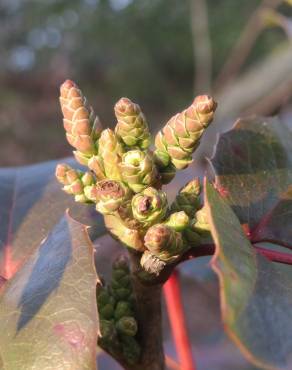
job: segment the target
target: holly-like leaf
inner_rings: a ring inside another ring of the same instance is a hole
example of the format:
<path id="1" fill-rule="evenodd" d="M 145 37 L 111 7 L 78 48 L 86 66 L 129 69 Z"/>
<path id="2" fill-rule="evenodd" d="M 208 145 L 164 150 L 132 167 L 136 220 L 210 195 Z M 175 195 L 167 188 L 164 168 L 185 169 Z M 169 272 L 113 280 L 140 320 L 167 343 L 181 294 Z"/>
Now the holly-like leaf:
<path id="1" fill-rule="evenodd" d="M 103 225 L 102 219 L 93 208 L 79 203 L 74 202 L 73 198 L 62 191 L 62 186 L 57 181 L 54 174 L 56 166 L 59 161 L 51 161 L 35 165 L 16 168 L 0 169 L 0 243 L 0 277 L 10 279 L 26 260 L 35 250 L 48 233 L 60 219 L 68 207 L 70 210 L 70 215 L 81 222 L 88 225 L 99 225 L 98 234 L 105 233 L 105 229 Z M 71 159 L 67 159 L 66 162 L 75 167 L 76 163 Z"/>
<path id="2" fill-rule="evenodd" d="M 66 214 L 52 231 L 44 243 L 35 252 L 26 263 L 6 285 L 0 301 L 0 320 L 1 324 L 0 339 L 0 356 L 2 360 L 2 368 L 6 370 L 56 369 L 85 370 L 96 370 L 96 346 L 98 327 L 98 323 L 96 303 L 96 285 L 98 281 L 93 262 L 93 249 L 85 227 L 71 218 Z"/>
<path id="3" fill-rule="evenodd" d="M 248 358 L 261 369 L 283 369 L 288 370 L 292 368 L 292 309 L 292 282 L 288 274 L 275 263 L 269 261 L 264 257 L 257 253 L 245 235 L 238 219 L 227 203 L 210 184 L 206 184 L 205 191 L 206 205 L 213 238 L 216 245 L 216 252 L 212 261 L 212 266 L 219 278 L 222 314 L 226 331 Z"/>
<path id="4" fill-rule="evenodd" d="M 270 240 L 279 244 L 292 244 L 291 238 L 292 204 L 291 192 L 287 193 L 288 188 L 292 183 L 292 153 L 291 148 L 292 134 L 280 121 L 274 118 L 252 118 L 237 121 L 233 129 L 220 136 L 214 156 L 211 160 L 216 176 L 216 186 L 220 193 L 229 203 L 242 223 L 247 223 L 251 231 L 251 238 L 255 240 Z M 277 217 L 281 215 L 281 222 L 275 223 Z M 267 224 L 267 220 L 269 227 L 262 227 L 261 222 Z M 273 209 L 273 217 L 270 216 Z M 272 226 L 273 232 L 269 231 Z"/>

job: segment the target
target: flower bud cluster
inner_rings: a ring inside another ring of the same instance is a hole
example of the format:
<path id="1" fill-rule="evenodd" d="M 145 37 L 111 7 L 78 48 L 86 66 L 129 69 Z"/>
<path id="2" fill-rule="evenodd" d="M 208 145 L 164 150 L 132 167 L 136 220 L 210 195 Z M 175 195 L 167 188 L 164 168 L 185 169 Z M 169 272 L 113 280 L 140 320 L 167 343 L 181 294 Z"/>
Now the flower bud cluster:
<path id="1" fill-rule="evenodd" d="M 91 172 L 84 172 L 77 170 L 73 169 L 73 168 L 66 164 L 59 164 L 56 169 L 56 176 L 59 182 L 64 185 L 63 190 L 67 193 L 73 195 L 75 199 L 75 201 L 83 203 L 92 203 L 92 200 L 86 195 L 95 187 L 95 179 Z"/>
<path id="2" fill-rule="evenodd" d="M 150 151 L 151 137 L 146 118 L 138 105 L 127 98 L 120 99 L 116 104 L 114 109 L 117 121 L 115 129 L 102 129 L 100 122 L 75 82 L 66 80 L 60 90 L 60 101 L 64 119 L 64 126 L 68 142 L 75 148 L 74 155 L 78 162 L 88 167 L 90 171 L 84 173 L 65 165 L 58 165 L 55 176 L 63 185 L 64 192 L 74 195 L 76 201 L 95 204 L 96 210 L 104 216 L 105 224 L 112 236 L 126 246 L 142 253 L 141 265 L 147 270 L 152 263 L 162 266 L 179 258 L 190 246 L 194 246 L 209 235 L 208 225 L 205 213 L 200 201 L 200 183 L 196 178 L 180 190 L 173 204 L 169 208 L 166 193 L 160 188 L 172 180 L 177 170 L 187 167 L 192 162 L 192 154 L 199 144 L 202 134 L 213 119 L 217 104 L 212 98 L 206 95 L 196 97 L 191 106 L 171 118 L 155 137 L 155 151 Z M 115 302 L 127 299 L 123 295 L 128 290 L 127 286 L 117 286 L 127 278 L 121 277 L 121 282 L 118 278 L 111 283 L 111 297 L 106 298 L 106 291 L 101 297 L 107 301 L 100 313 L 108 320 L 107 316 L 113 315 L 111 307 L 125 309 L 125 304 Z M 120 331 L 125 323 L 130 328 L 130 323 L 125 319 L 119 325 Z"/>
<path id="3" fill-rule="evenodd" d="M 135 316 L 135 299 L 134 299 L 130 272 L 127 260 L 120 256 L 114 263 L 112 267 L 112 278 L 109 286 L 101 288 L 97 293 L 97 301 L 100 323 L 100 327 L 99 344 L 110 353 L 122 355 L 128 363 L 133 364 L 137 362 L 140 356 L 140 346 L 137 339 L 138 325 Z"/>

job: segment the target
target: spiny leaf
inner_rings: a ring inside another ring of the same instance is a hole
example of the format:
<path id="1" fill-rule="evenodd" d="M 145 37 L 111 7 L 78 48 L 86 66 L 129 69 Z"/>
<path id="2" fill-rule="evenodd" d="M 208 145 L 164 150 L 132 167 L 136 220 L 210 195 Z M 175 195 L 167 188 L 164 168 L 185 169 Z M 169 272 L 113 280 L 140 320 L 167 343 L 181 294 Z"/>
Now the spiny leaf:
<path id="1" fill-rule="evenodd" d="M 99 224 L 98 234 L 106 232 L 100 218 L 94 209 L 84 205 L 76 204 L 73 199 L 62 191 L 60 184 L 56 181 L 54 173 L 58 161 L 52 161 L 35 165 L 16 168 L 0 169 L 0 217 L 1 221 L 0 226 L 0 276 L 10 279 L 26 260 L 28 256 L 32 254 L 49 232 L 60 219 L 68 207 L 70 210 L 70 214 L 79 221 L 88 225 Z M 74 166 L 77 164 L 72 160 L 68 158 L 65 162 Z"/>
<path id="2" fill-rule="evenodd" d="M 248 224 L 254 239 L 268 239 L 279 244 L 292 243 L 291 238 L 292 206 L 291 195 L 283 197 L 292 183 L 292 159 L 291 144 L 292 134 L 281 122 L 274 118 L 251 118 L 243 120 L 238 120 L 233 129 L 220 136 L 214 156 L 211 161 L 216 175 L 216 186 L 222 196 L 227 200 L 242 223 Z M 269 222 L 269 228 L 261 228 L 261 221 L 266 223 L 267 217 L 273 209 L 277 210 L 273 214 L 273 220 L 280 216 L 284 208 L 286 213 L 282 215 L 281 222 L 276 224 Z M 274 233 L 269 232 L 272 226 Z M 280 213 L 278 207 L 281 202 Z"/>
<path id="3" fill-rule="evenodd" d="M 292 360 L 291 356 L 292 350 L 292 283 L 289 274 L 278 265 L 267 260 L 262 256 L 256 253 L 251 244 L 245 236 L 239 221 L 230 207 L 225 200 L 221 198 L 213 186 L 207 183 L 205 189 L 206 205 L 213 238 L 216 245 L 216 252 L 211 265 L 219 277 L 222 314 L 226 331 L 246 356 L 256 365 L 263 369 L 275 369 L 288 370 L 292 368 Z"/>
<path id="4" fill-rule="evenodd" d="M 97 278 L 93 262 L 93 248 L 87 234 L 86 228 L 66 215 L 61 220 L 49 235 L 46 240 L 19 271 L 6 285 L 0 301 L 0 320 L 1 324 L 0 339 L 0 355 L 5 370 L 57 369 L 84 370 L 96 370 L 96 347 L 98 324 L 95 293 L 96 289 Z"/>

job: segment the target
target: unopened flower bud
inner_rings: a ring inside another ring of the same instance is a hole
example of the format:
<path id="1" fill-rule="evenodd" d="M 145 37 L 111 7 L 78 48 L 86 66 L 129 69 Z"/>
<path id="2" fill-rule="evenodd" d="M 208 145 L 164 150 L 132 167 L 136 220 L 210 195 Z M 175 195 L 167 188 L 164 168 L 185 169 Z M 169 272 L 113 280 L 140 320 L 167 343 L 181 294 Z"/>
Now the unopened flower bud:
<path id="1" fill-rule="evenodd" d="M 122 162 L 120 163 L 120 167 L 123 179 L 134 192 L 138 193 L 142 191 L 147 187 L 153 184 L 157 181 L 157 175 L 158 175 L 156 167 L 154 163 L 152 154 L 149 151 L 148 153 L 138 150 L 132 150 L 125 153 L 122 158 Z"/>
<path id="2" fill-rule="evenodd" d="M 156 224 L 148 229 L 144 239 L 145 245 L 148 250 L 155 255 L 160 259 L 167 262 L 171 262 L 184 251 L 184 243 L 181 234 L 177 232 L 170 227 L 164 224 Z"/>
<path id="3" fill-rule="evenodd" d="M 145 149 L 149 147 L 150 143 L 150 135 L 148 125 L 144 115 L 141 110 L 138 104 L 133 103 L 130 99 L 126 98 L 122 98 L 115 104 L 115 112 L 117 119 L 117 124 L 115 132 L 120 139 L 129 147 L 140 147 L 141 149 Z"/>
<path id="4" fill-rule="evenodd" d="M 195 213 L 201 206 L 200 202 L 200 198 L 201 188 L 199 179 L 196 178 L 186 184 L 179 192 L 175 199 L 175 200 L 171 206 L 171 210 L 175 212 L 180 211 L 184 211 L 190 218 L 194 217 Z"/>
<path id="5" fill-rule="evenodd" d="M 133 312 L 131 308 L 131 304 L 127 301 L 119 301 L 117 304 L 117 305 L 114 312 L 114 316 L 115 320 L 118 320 L 123 317 L 128 316 L 132 316 L 133 314 Z"/>
<path id="6" fill-rule="evenodd" d="M 124 152 L 122 145 L 119 142 L 114 132 L 110 129 L 106 129 L 102 131 L 101 136 L 99 140 L 99 146 L 98 155 L 100 159 L 93 162 L 93 159 L 90 163 L 90 165 L 94 170 L 94 165 L 99 167 L 98 171 L 102 170 L 100 165 L 102 160 L 103 168 L 106 178 L 118 181 L 122 180 L 122 178 L 119 165 L 121 161 L 122 156 Z"/>
<path id="7" fill-rule="evenodd" d="M 155 141 L 155 145 L 160 152 L 164 152 L 168 154 L 171 161 L 177 169 L 182 169 L 187 167 L 192 161 L 192 154 L 199 144 L 202 135 L 206 127 L 209 125 L 213 118 L 217 105 L 213 99 L 207 95 L 203 95 L 196 97 L 191 106 L 186 109 L 182 112 L 174 116 L 169 120 L 161 131 L 157 135 Z"/>
<path id="8" fill-rule="evenodd" d="M 127 198 L 129 197 L 130 193 L 129 189 L 121 183 L 113 180 L 104 180 L 97 182 L 96 187 L 92 191 L 92 196 L 95 195 L 97 204 L 96 207 L 97 211 L 105 215 L 108 214 L 114 213 Z"/>
<path id="9" fill-rule="evenodd" d="M 164 219 L 168 208 L 167 199 L 165 192 L 149 187 L 144 190 L 140 193 L 135 195 L 132 199 L 132 209 L 134 218 L 144 225 L 149 226 L 160 221 Z"/>
<path id="10" fill-rule="evenodd" d="M 99 119 L 94 113 L 92 108 L 88 104 L 86 99 L 79 88 L 73 81 L 67 80 L 60 86 L 60 103 L 64 118 L 63 121 L 67 139 L 70 144 L 79 152 L 84 155 L 84 161 L 92 155 L 97 153 L 97 140 L 99 137 L 101 130 L 101 125 Z M 78 159 L 78 153 L 76 158 Z"/>
<path id="11" fill-rule="evenodd" d="M 83 173 L 82 171 L 76 170 L 72 168 L 66 164 L 59 164 L 56 168 L 56 179 L 64 185 L 63 190 L 67 193 L 75 196 L 75 201 L 85 203 L 89 203 L 93 200 L 86 195 L 95 183 L 95 180 L 93 176 L 90 172 Z"/>
<path id="12" fill-rule="evenodd" d="M 188 227 L 190 221 L 188 215 L 183 211 L 179 211 L 181 212 L 178 212 L 171 214 L 169 218 L 164 224 L 179 232 L 182 231 Z"/>
<path id="13" fill-rule="evenodd" d="M 116 326 L 118 333 L 128 336 L 133 337 L 137 334 L 138 328 L 137 322 L 133 316 L 124 316 L 117 321 Z"/>

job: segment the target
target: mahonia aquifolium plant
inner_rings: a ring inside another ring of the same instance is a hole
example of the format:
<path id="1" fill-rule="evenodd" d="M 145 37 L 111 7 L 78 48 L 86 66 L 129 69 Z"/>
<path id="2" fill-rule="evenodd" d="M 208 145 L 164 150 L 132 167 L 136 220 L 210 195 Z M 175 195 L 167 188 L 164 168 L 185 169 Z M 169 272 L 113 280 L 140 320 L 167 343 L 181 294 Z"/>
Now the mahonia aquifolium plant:
<path id="1" fill-rule="evenodd" d="M 101 123 L 79 88 L 74 82 L 66 80 L 60 88 L 60 100 L 67 140 L 74 148 L 74 156 L 79 163 L 88 167 L 86 172 L 74 169 L 66 164 L 58 164 L 56 171 L 56 177 L 63 186 L 64 191 L 74 196 L 76 201 L 96 205 L 96 210 L 103 215 L 105 224 L 111 235 L 126 247 L 139 253 L 141 268 L 146 274 L 157 275 L 165 266 L 178 260 L 189 248 L 200 244 L 209 237 L 209 226 L 206 220 L 205 210 L 200 201 L 201 185 L 196 177 L 180 190 L 172 204 L 168 203 L 166 193 L 162 190 L 162 186 L 171 182 L 177 171 L 186 168 L 192 161 L 192 155 L 198 146 L 202 135 L 213 119 L 217 104 L 209 95 L 197 96 L 189 107 L 171 118 L 156 136 L 154 150 L 150 149 L 151 137 L 146 119 L 139 106 L 127 98 L 121 98 L 114 107 L 117 123 L 115 129 L 102 129 Z M 127 264 L 123 259 L 114 263 L 111 284 L 97 293 L 98 308 L 101 320 L 102 346 L 112 353 L 122 353 L 129 363 L 135 363 L 139 357 L 140 349 L 137 338 L 138 325 L 135 316 L 135 304 L 131 290 L 131 281 Z"/>

